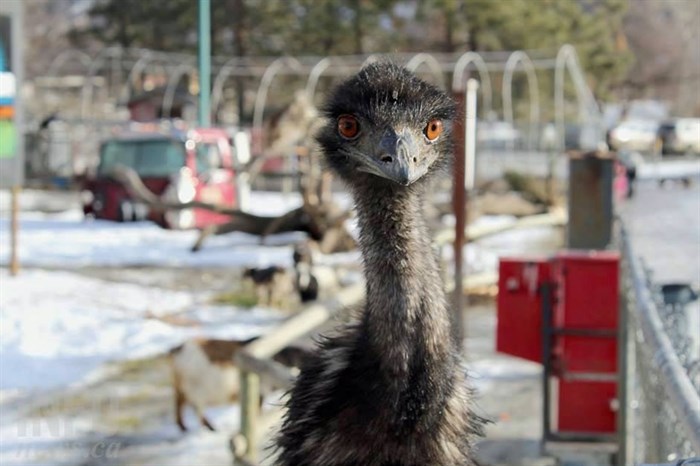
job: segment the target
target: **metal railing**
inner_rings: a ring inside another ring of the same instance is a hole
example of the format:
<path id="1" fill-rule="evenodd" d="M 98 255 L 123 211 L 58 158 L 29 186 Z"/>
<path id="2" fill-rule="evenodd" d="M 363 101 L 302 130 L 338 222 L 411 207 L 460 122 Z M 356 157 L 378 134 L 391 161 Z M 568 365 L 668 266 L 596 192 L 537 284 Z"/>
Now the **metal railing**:
<path id="1" fill-rule="evenodd" d="M 626 402 L 628 407 L 626 425 L 626 463 L 631 464 L 667 462 L 700 455 L 700 359 L 690 354 L 692 331 L 688 324 L 684 306 L 664 304 L 660 291 L 660 287 L 653 283 L 651 273 L 634 253 L 630 239 L 622 226 L 619 237 L 623 254 L 623 299 L 628 311 L 627 372 Z"/>

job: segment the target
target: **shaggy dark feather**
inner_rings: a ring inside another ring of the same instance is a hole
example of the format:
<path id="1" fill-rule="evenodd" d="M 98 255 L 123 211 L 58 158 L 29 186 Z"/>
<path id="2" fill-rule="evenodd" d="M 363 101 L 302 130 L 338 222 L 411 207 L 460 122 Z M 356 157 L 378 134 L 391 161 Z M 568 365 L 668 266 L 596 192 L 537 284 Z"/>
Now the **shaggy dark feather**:
<path id="1" fill-rule="evenodd" d="M 472 440 L 481 433 L 482 420 L 471 411 L 471 395 L 450 326 L 450 316 L 421 208 L 434 174 L 451 164 L 450 125 L 455 105 L 446 94 L 391 63 L 369 65 L 333 92 L 324 110 L 329 121 L 318 137 L 329 166 L 345 181 L 353 194 L 357 209 L 366 280 L 366 301 L 356 322 L 319 343 L 318 353 L 308 360 L 290 393 L 285 420 L 276 442 L 279 466 L 462 466 L 471 464 Z M 338 133 L 339 116 L 354 116 L 360 128 L 357 137 L 347 138 Z M 426 124 L 440 119 L 444 131 L 434 141 L 427 137 Z"/>

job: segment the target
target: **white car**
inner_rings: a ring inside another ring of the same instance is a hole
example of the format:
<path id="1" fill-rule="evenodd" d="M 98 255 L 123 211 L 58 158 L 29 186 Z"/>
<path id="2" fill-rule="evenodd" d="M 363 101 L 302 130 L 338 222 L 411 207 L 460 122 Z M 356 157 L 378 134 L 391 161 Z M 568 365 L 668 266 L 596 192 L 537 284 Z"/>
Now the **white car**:
<path id="1" fill-rule="evenodd" d="M 675 133 L 674 150 L 681 153 L 691 153 L 700 154 L 700 118 L 678 118 L 675 123 Z"/>
<path id="2" fill-rule="evenodd" d="M 652 120 L 625 120 L 612 129 L 609 134 L 609 143 L 612 149 L 618 151 L 622 149 L 645 152 L 650 152 L 654 150 L 659 122 Z"/>
<path id="3" fill-rule="evenodd" d="M 521 145 L 522 139 L 521 132 L 511 124 L 504 121 L 479 121 L 477 125 L 477 141 L 480 147 L 486 149 L 505 149 L 511 147 L 517 148 Z"/>

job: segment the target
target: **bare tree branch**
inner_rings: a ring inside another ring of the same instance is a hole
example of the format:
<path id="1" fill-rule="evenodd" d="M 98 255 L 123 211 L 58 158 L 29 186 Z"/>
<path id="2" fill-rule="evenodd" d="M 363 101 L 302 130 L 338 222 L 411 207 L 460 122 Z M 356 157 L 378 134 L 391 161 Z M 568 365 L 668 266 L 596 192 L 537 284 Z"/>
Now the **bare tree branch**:
<path id="1" fill-rule="evenodd" d="M 120 165 L 116 165 L 112 170 L 110 174 L 114 179 L 121 183 L 134 198 L 146 204 L 152 209 L 159 212 L 163 212 L 169 210 L 181 210 L 193 208 L 199 208 L 226 215 L 236 216 L 241 215 L 248 215 L 239 210 L 231 208 L 227 206 L 208 203 L 195 200 L 183 203 L 177 202 L 171 202 L 163 199 L 152 192 L 145 185 L 139 176 L 133 169 Z"/>
<path id="2" fill-rule="evenodd" d="M 335 230 L 344 230 L 343 222 L 350 216 L 349 212 L 341 209 L 335 204 L 317 206 L 307 205 L 292 210 L 280 216 L 268 217 L 255 215 L 225 206 L 196 201 L 181 203 L 164 200 L 149 190 L 134 169 L 122 166 L 116 166 L 111 174 L 118 182 L 122 183 L 132 196 L 157 211 L 180 210 L 191 208 L 200 208 L 231 216 L 231 220 L 225 224 L 211 225 L 201 229 L 199 236 L 191 251 L 197 251 L 201 249 L 205 240 L 212 235 L 218 235 L 234 232 L 241 232 L 260 236 L 262 240 L 271 234 L 296 231 L 307 233 L 312 239 L 325 245 L 321 248 L 329 252 L 335 249 L 337 244 L 346 244 L 347 231 L 344 235 Z M 324 237 L 330 232 L 334 232 L 325 242 Z M 343 237 L 343 241 L 335 240 Z"/>

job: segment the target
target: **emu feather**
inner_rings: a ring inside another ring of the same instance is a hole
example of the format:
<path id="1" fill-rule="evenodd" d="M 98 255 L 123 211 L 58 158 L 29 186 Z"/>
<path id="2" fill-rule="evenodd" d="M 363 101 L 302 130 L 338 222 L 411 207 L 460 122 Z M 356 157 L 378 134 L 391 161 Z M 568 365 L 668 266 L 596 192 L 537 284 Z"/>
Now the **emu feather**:
<path id="1" fill-rule="evenodd" d="M 462 466 L 471 464 L 472 441 L 481 431 L 482 420 L 473 413 L 470 393 L 456 343 L 452 335 L 449 312 L 422 207 L 432 179 L 450 165 L 451 152 L 450 129 L 455 110 L 453 102 L 446 94 L 402 68 L 387 62 L 368 66 L 333 91 L 324 110 L 327 123 L 317 137 L 329 167 L 344 180 L 354 197 L 360 230 L 359 243 L 364 262 L 366 301 L 355 323 L 339 329 L 337 335 L 323 339 L 314 357 L 306 364 L 291 391 L 284 422 L 276 441 L 278 466 Z M 349 117 L 353 133 L 344 131 Z"/>

